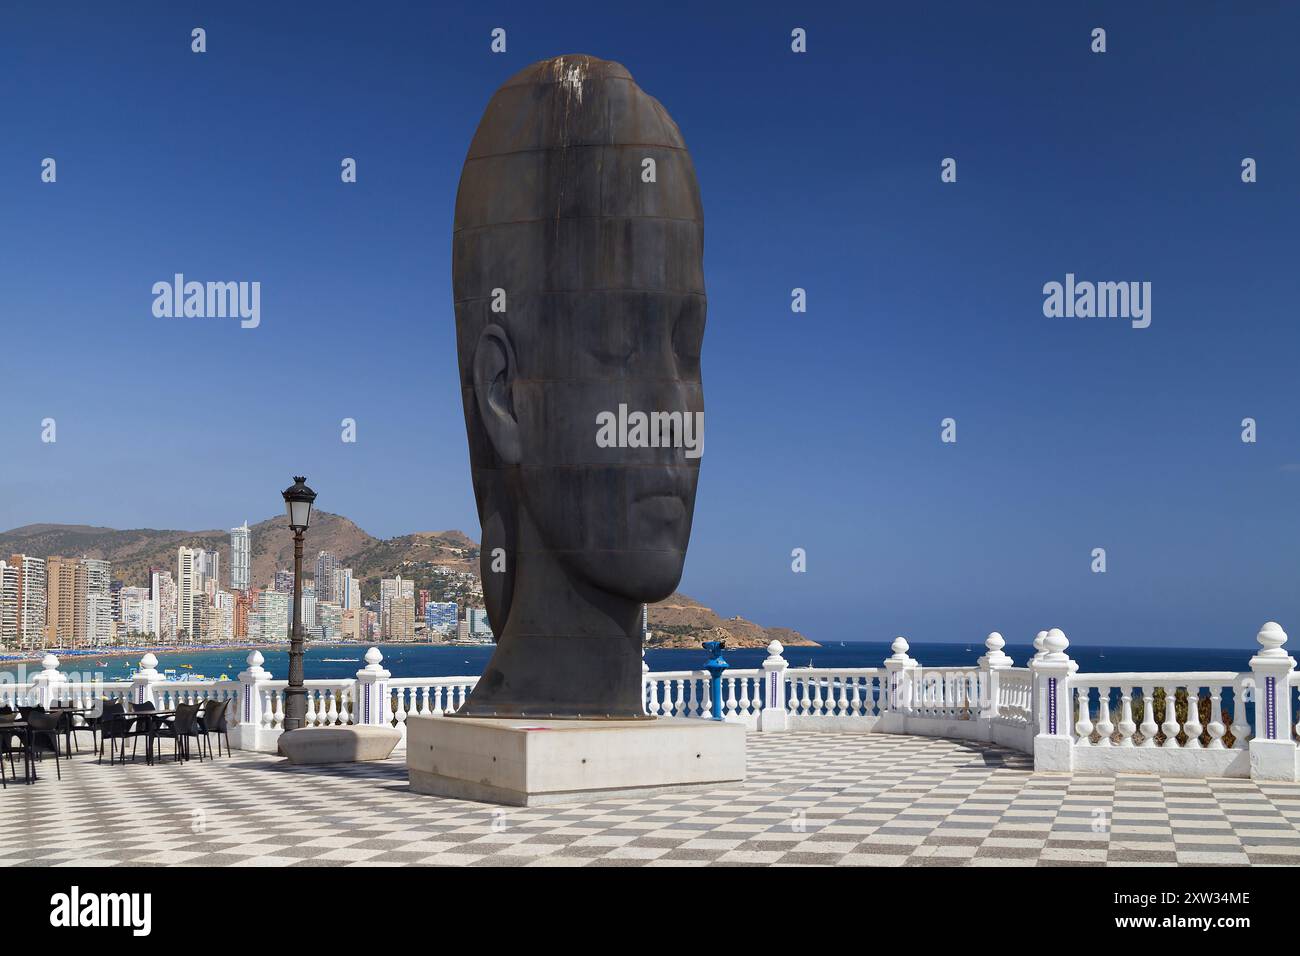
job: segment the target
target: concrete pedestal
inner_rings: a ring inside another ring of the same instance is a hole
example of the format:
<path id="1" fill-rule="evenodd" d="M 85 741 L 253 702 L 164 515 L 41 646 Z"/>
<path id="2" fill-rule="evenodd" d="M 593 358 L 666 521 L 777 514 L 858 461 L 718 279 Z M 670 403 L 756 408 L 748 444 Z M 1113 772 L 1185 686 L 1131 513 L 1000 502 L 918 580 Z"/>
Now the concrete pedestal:
<path id="1" fill-rule="evenodd" d="M 407 721 L 407 764 L 411 788 L 419 793 L 518 806 L 533 806 L 684 789 L 701 789 L 711 785 L 741 781 L 746 773 L 744 726 L 699 719 L 665 718 L 639 721 L 547 720 L 408 716 Z"/>

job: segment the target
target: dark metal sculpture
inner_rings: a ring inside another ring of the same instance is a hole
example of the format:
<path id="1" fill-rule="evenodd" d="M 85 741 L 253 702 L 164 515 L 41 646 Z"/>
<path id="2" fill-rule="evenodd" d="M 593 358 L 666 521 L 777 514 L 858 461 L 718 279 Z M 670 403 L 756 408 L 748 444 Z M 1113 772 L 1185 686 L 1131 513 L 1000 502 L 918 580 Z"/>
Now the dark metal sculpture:
<path id="1" fill-rule="evenodd" d="M 460 374 L 475 494 L 482 527 L 482 579 L 489 620 L 498 642 L 491 660 L 458 716 L 642 719 L 641 605 L 670 595 L 680 579 L 691 527 L 698 474 L 699 430 L 704 409 L 699 357 L 706 315 L 702 211 L 694 168 L 679 130 L 662 106 L 639 88 L 622 65 L 579 54 L 539 62 L 514 75 L 491 98 L 472 142 L 459 182 L 453 238 L 453 276 Z M 651 416 L 649 448 L 635 413 Z"/>

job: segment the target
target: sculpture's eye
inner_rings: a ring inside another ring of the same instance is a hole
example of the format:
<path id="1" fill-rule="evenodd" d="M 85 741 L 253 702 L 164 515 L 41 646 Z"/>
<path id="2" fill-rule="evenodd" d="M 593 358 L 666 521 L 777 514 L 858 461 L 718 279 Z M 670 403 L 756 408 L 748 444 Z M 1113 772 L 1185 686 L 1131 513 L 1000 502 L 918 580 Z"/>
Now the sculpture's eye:
<path id="1" fill-rule="evenodd" d="M 622 367 L 628 364 L 636 350 L 636 344 L 629 330 L 623 324 L 606 324 L 600 330 L 598 335 L 594 337 L 588 348 L 589 353 L 600 362 L 614 366 Z"/>

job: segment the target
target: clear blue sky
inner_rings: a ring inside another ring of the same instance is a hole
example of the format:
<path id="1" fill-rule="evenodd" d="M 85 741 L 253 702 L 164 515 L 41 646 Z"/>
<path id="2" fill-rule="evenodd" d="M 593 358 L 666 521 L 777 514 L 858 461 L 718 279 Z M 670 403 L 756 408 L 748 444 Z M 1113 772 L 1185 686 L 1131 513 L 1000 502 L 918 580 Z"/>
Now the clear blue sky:
<path id="1" fill-rule="evenodd" d="M 0 20 L 0 528 L 43 521 L 134 527 L 220 528 L 274 514 L 292 473 L 306 473 L 325 507 L 382 536 L 455 526 L 477 535 L 455 368 L 449 263 L 452 208 L 461 162 L 483 107 L 500 82 L 535 59 L 577 51 L 620 61 L 675 117 L 694 156 L 705 206 L 709 323 L 704 346 L 707 440 L 684 590 L 718 609 L 830 639 L 976 640 L 995 628 L 1017 643 L 1052 625 L 1084 644 L 1248 644 L 1267 618 L 1300 632 L 1300 405 L 1296 383 L 1300 132 L 1296 3 L 738 4 L 533 3 L 462 14 L 424 3 L 5 3 Z M 262 327 L 243 331 L 234 320 L 154 318 L 150 286 L 178 271 L 197 279 L 261 281 Z M 1041 286 L 1070 272 L 1087 279 L 1152 281 L 1152 325 L 1043 317 Z M 809 53 L 790 53 L 790 29 L 807 28 Z M 339 182 L 343 156 L 358 159 L 358 184 Z M 808 289 L 808 314 L 790 313 L 792 287 Z M 958 159 L 958 183 L 940 183 L 940 159 Z M 507 29 L 508 53 L 489 53 L 489 31 Z M 338 440 L 342 417 L 358 420 L 356 445 Z M 940 443 L 939 421 L 957 419 L 958 443 Z M 192 27 L 207 29 L 208 53 L 190 53 Z M 40 183 L 40 161 L 57 158 L 58 183 Z M 1094 26 L 1108 30 L 1108 53 L 1089 52 Z M 1258 420 L 1258 444 L 1239 440 L 1244 416 Z M 1258 160 L 1259 183 L 1241 183 L 1240 161 Z M 807 574 L 789 570 L 793 547 L 807 549 Z M 1107 549 L 1108 573 L 1090 573 L 1094 547 Z M 57 419 L 57 444 L 40 443 L 44 417 Z"/>

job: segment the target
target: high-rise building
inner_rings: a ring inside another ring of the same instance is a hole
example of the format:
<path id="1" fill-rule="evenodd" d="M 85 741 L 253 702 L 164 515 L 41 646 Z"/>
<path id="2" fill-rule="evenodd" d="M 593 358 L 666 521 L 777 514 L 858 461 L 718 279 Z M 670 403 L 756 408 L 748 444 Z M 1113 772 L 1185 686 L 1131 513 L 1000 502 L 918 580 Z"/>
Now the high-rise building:
<path id="1" fill-rule="evenodd" d="M 455 636 L 458 617 L 458 606 L 456 602 L 447 602 L 429 601 L 425 607 L 425 621 L 428 628 L 435 630 L 444 635 Z"/>
<path id="2" fill-rule="evenodd" d="M 79 559 L 51 555 L 46 561 L 46 609 L 45 642 L 47 647 L 75 649 L 86 645 L 86 568 Z"/>
<path id="3" fill-rule="evenodd" d="M 19 601 L 18 568 L 0 559 L 0 646 L 13 647 L 18 646 L 18 609 Z"/>
<path id="4" fill-rule="evenodd" d="M 491 636 L 492 634 L 486 610 L 482 608 L 467 608 L 465 612 L 469 635 L 473 637 Z"/>
<path id="5" fill-rule="evenodd" d="M 333 601 L 339 604 L 344 610 L 356 606 L 352 601 L 352 596 L 354 581 L 352 568 L 338 568 L 334 574 Z"/>
<path id="6" fill-rule="evenodd" d="M 333 640 L 342 637 L 343 623 L 342 618 L 343 610 L 337 603 L 317 601 L 316 606 L 315 622 L 309 633 L 313 638 L 319 640 Z"/>
<path id="7" fill-rule="evenodd" d="M 349 608 L 342 610 L 340 615 L 341 627 L 341 637 L 345 640 L 360 641 L 363 637 L 362 631 L 364 614 L 368 613 L 362 608 Z"/>
<path id="8" fill-rule="evenodd" d="M 175 626 L 179 635 L 184 635 L 191 640 L 195 640 L 199 632 L 194 620 L 195 598 L 203 594 L 203 585 L 199 568 L 201 549 L 182 546 L 175 551 Z"/>
<path id="9" fill-rule="evenodd" d="M 258 595 L 256 610 L 249 613 L 248 636 L 250 640 L 282 642 L 288 640 L 291 614 L 291 596 L 279 591 L 271 590 L 261 590 Z"/>
<path id="10" fill-rule="evenodd" d="M 273 590 L 280 593 L 292 594 L 294 587 L 294 573 L 292 570 L 282 569 L 274 572 L 273 586 Z"/>
<path id="11" fill-rule="evenodd" d="M 46 565 L 44 560 L 23 554 L 16 554 L 10 557 L 10 564 L 18 569 L 18 595 L 17 626 L 19 643 L 25 650 L 43 646 L 45 637 L 46 601 Z"/>
<path id="12" fill-rule="evenodd" d="M 317 593 L 313 583 L 304 583 L 302 591 L 302 623 L 304 630 L 309 631 L 315 626 L 315 619 L 317 599 Z"/>
<path id="13" fill-rule="evenodd" d="M 397 642 L 415 640 L 415 598 L 411 595 L 403 594 L 391 598 L 387 606 L 388 610 L 385 617 L 386 627 L 382 636 L 386 640 Z"/>
<path id="14" fill-rule="evenodd" d="M 243 640 L 248 638 L 249 614 L 256 605 L 257 591 L 253 589 L 247 590 L 234 592 L 233 635 L 233 640 Z"/>
<path id="15" fill-rule="evenodd" d="M 416 608 L 416 613 L 417 619 L 425 619 L 425 610 L 427 605 L 431 599 L 431 592 L 426 589 L 419 589 L 417 593 Z"/>
<path id="16" fill-rule="evenodd" d="M 380 629 L 382 637 L 389 638 L 393 627 L 389 622 L 390 609 L 393 601 L 400 598 L 409 598 L 413 630 L 415 598 L 413 581 L 404 579 L 399 575 L 394 578 L 380 580 Z"/>
<path id="17" fill-rule="evenodd" d="M 220 571 L 219 572 L 220 556 L 219 551 L 209 551 L 198 548 L 197 568 L 205 583 L 212 582 L 219 585 Z"/>
<path id="18" fill-rule="evenodd" d="M 208 639 L 215 642 L 231 642 L 234 638 L 235 602 L 234 595 L 230 592 L 218 589 L 214 593 L 211 604 L 212 619 L 209 623 Z"/>
<path id="19" fill-rule="evenodd" d="M 147 588 L 130 586 L 121 588 L 119 594 L 119 600 L 121 611 L 121 635 L 155 635 L 156 629 L 154 603 Z"/>
<path id="20" fill-rule="evenodd" d="M 340 568 L 338 556 L 332 551 L 319 551 L 316 561 L 314 575 L 316 599 L 320 601 L 335 603 L 339 600 L 335 592 L 336 583 L 335 574 Z"/>
<path id="21" fill-rule="evenodd" d="M 155 606 L 154 613 L 155 636 L 162 643 L 173 643 L 177 637 L 178 614 L 177 601 L 177 588 L 169 571 L 156 568 L 151 570 L 151 595 Z"/>
<path id="22" fill-rule="evenodd" d="M 46 565 L 44 560 L 23 554 L 16 554 L 11 557 L 10 564 L 18 569 L 18 601 L 17 622 L 19 643 L 25 650 L 43 646 L 45 639 L 46 601 Z"/>
<path id="23" fill-rule="evenodd" d="M 85 581 L 85 618 L 86 642 L 92 646 L 104 646 L 112 642 L 114 632 L 113 591 L 110 561 L 85 557 L 81 562 L 84 567 Z"/>
<path id="24" fill-rule="evenodd" d="M 237 592 L 248 590 L 251 586 L 251 532 L 246 521 L 241 526 L 230 529 L 231 559 L 231 589 Z"/>

